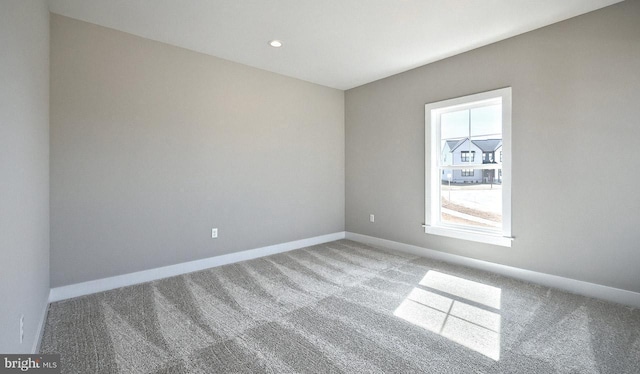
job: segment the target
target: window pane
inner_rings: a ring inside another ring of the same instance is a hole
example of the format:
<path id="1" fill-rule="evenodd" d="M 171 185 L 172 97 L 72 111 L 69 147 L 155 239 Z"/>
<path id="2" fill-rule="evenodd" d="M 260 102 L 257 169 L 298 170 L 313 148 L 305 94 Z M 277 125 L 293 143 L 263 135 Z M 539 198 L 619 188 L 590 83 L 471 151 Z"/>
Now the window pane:
<path id="1" fill-rule="evenodd" d="M 469 110 L 462 110 L 460 111 L 445 113 L 441 115 L 441 139 L 446 140 L 458 140 L 470 137 L 469 136 Z"/>
<path id="2" fill-rule="evenodd" d="M 465 140 L 469 138 L 469 110 L 460 110 L 462 111 L 451 112 L 442 114 L 440 119 L 441 123 L 441 152 L 440 165 L 447 165 L 458 164 L 461 162 L 469 162 L 467 161 L 462 161 L 462 150 L 469 150 L 469 145 L 465 144 Z"/>
<path id="3" fill-rule="evenodd" d="M 502 104 L 497 105 L 493 105 L 470 109 L 471 123 L 470 135 L 475 138 L 480 137 L 494 136 L 499 133 L 501 139 L 502 127 Z"/>
<path id="4" fill-rule="evenodd" d="M 501 174 L 499 170 L 489 169 L 473 169 L 451 170 L 443 169 L 441 191 L 441 221 L 445 223 L 493 229 L 500 229 L 502 225 L 502 193 Z"/>
<path id="5" fill-rule="evenodd" d="M 495 104 L 476 108 L 444 113 L 440 117 L 441 134 L 440 145 L 440 165 L 458 165 L 462 163 L 482 164 L 487 163 L 499 163 L 496 152 L 501 151 L 502 141 L 502 131 L 501 104 Z"/>

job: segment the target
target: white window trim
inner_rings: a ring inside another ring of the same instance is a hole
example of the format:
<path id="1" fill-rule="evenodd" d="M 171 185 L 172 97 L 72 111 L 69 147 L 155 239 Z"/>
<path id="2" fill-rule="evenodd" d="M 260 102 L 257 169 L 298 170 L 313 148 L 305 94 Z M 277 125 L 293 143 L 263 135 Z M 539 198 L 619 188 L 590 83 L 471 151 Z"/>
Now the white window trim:
<path id="1" fill-rule="evenodd" d="M 429 147 L 425 153 L 425 233 L 509 247 L 514 239 L 511 234 L 511 133 L 511 87 L 499 89 L 447 100 L 431 103 L 425 105 L 425 145 Z M 503 219 L 501 232 L 479 228 L 471 228 L 445 224 L 439 222 L 440 212 L 440 171 L 437 163 L 440 151 L 440 116 L 444 113 L 488 105 L 491 101 L 502 102 L 502 149 L 503 153 L 502 168 L 502 193 Z M 432 181 L 438 181 L 437 188 L 432 188 Z"/>

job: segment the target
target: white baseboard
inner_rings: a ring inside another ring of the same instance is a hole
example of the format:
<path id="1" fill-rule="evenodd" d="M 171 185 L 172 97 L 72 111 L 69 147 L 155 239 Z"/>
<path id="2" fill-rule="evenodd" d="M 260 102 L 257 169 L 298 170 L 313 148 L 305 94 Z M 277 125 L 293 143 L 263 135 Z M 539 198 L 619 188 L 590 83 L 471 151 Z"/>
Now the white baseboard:
<path id="1" fill-rule="evenodd" d="M 489 262 L 433 250 L 421 247 L 388 240 L 350 232 L 346 232 L 347 239 L 416 255 L 487 271 L 514 278 L 586 296 L 640 308 L 640 293 L 557 276 Z"/>
<path id="2" fill-rule="evenodd" d="M 202 270 L 210 268 L 257 258 L 333 241 L 345 238 L 345 231 L 330 234 L 263 247 L 178 264 L 95 280 L 76 284 L 52 288 L 50 292 L 49 302 L 53 302 L 123 287 Z"/>
<path id="3" fill-rule="evenodd" d="M 41 343 L 44 331 L 44 328 L 48 311 L 49 304 L 45 299 L 44 307 L 38 326 L 36 330 L 35 340 L 30 353 L 35 354 L 39 353 Z"/>

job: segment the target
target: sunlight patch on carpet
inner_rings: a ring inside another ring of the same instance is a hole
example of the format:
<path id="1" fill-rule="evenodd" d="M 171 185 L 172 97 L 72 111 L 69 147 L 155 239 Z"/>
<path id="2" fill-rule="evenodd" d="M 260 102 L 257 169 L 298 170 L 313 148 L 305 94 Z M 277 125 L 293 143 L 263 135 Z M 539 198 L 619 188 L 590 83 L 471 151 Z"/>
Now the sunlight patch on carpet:
<path id="1" fill-rule="evenodd" d="M 438 334 L 452 341 L 484 355 L 496 361 L 500 360 L 500 333 L 501 317 L 499 313 L 501 300 L 501 289 L 458 277 L 430 270 L 395 310 L 394 315 L 422 328 Z"/>

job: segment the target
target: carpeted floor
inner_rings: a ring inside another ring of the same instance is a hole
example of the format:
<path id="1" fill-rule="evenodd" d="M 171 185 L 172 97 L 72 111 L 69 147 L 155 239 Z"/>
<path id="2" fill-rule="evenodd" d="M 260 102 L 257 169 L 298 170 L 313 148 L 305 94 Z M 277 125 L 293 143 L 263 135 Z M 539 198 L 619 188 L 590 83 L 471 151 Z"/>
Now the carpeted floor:
<path id="1" fill-rule="evenodd" d="M 574 295 L 476 270 L 374 248 L 353 241 L 342 240 L 286 253 L 50 304 L 41 353 L 60 353 L 64 373 L 443 373 L 640 373 L 640 310 Z"/>

